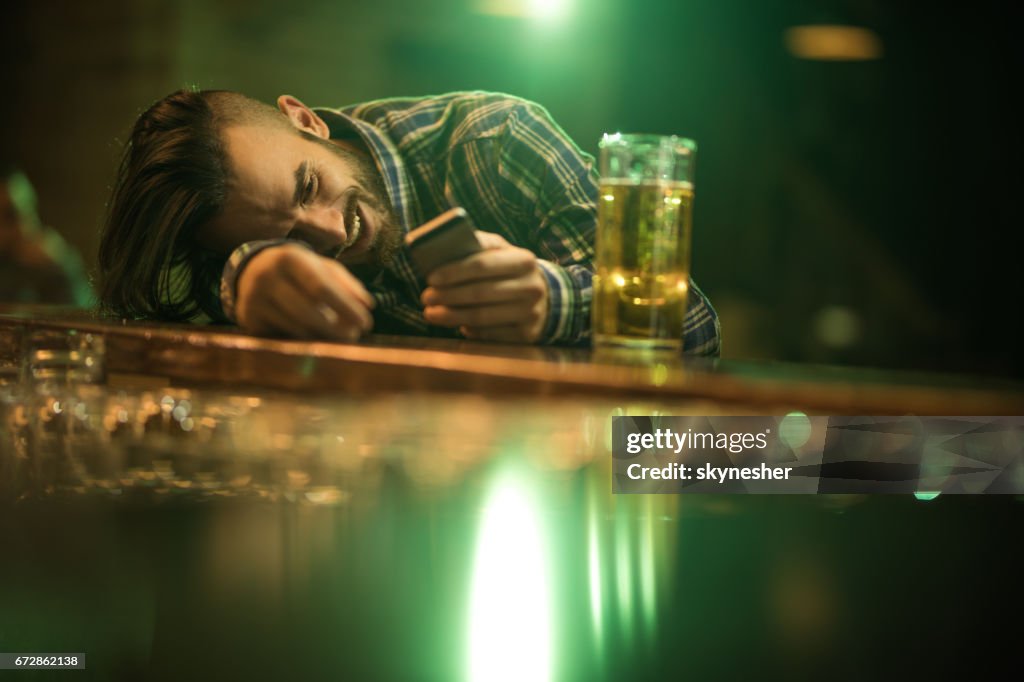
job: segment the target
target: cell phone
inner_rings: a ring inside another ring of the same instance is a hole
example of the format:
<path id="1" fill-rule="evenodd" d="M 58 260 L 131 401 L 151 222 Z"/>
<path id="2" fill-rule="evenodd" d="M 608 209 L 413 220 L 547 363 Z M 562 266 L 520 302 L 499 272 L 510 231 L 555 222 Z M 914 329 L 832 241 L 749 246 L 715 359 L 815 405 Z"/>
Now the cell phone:
<path id="1" fill-rule="evenodd" d="M 424 279 L 437 268 L 448 263 L 462 259 L 484 249 L 476 238 L 474 224 L 465 210 L 459 207 L 455 207 L 441 214 L 435 218 L 412 230 L 404 237 L 411 261 L 418 272 Z"/>

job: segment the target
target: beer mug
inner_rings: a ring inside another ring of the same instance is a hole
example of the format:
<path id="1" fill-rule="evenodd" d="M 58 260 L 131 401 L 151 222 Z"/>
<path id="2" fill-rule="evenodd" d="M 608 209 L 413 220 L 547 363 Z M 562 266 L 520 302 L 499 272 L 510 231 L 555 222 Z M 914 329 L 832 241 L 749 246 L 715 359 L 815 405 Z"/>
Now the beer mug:
<path id="1" fill-rule="evenodd" d="M 600 144 L 600 189 L 598 201 L 598 228 L 596 240 L 596 273 L 593 284 L 592 327 L 595 346 L 678 352 L 682 350 L 682 339 L 689 287 L 693 184 L 696 145 L 692 140 L 671 136 L 616 134 L 604 136 Z"/>

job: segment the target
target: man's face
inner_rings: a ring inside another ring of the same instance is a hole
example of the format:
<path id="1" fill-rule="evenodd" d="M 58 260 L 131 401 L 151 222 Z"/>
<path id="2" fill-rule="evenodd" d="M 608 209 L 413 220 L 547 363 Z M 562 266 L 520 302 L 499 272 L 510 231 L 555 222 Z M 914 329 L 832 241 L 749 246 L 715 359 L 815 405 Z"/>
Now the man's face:
<path id="1" fill-rule="evenodd" d="M 393 257 L 400 241 L 400 230 L 378 172 L 371 159 L 357 151 L 294 129 L 274 126 L 240 125 L 226 128 L 223 134 L 232 174 L 224 211 L 200 232 L 199 241 L 203 247 L 226 254 L 246 241 L 282 238 L 299 239 L 309 244 L 319 253 L 350 265 L 368 263 L 384 266 Z"/>

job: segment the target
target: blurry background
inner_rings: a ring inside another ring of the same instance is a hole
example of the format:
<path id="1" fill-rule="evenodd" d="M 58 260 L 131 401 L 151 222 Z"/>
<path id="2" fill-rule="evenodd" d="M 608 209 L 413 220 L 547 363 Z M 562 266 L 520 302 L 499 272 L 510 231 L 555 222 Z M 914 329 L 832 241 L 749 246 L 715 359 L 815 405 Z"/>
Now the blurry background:
<path id="1" fill-rule="evenodd" d="M 722 315 L 726 358 L 763 358 L 1024 376 L 1015 330 L 1023 300 L 1016 247 L 1020 107 L 1011 103 L 1023 60 L 1014 25 L 994 0 L 952 6 L 861 0 L 315 0 L 295 4 L 262 0 L 103 0 L 94 3 L 17 1 L 6 5 L 0 27 L 0 78 L 7 101 L 0 114 L 0 161 L 20 166 L 37 187 L 42 220 L 62 232 L 92 268 L 104 207 L 119 153 L 134 118 L 152 102 L 182 85 L 236 89 L 269 101 L 286 91 L 315 106 L 336 106 L 379 97 L 474 89 L 505 91 L 538 101 L 591 154 L 603 131 L 676 133 L 699 142 L 693 273 Z"/>

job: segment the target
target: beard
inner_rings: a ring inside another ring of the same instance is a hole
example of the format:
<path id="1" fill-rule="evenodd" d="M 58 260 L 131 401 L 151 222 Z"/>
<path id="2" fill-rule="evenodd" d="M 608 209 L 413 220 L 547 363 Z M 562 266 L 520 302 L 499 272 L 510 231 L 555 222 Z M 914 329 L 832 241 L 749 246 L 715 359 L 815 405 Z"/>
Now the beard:
<path id="1" fill-rule="evenodd" d="M 383 268 L 389 265 L 394 259 L 401 247 L 403 230 L 399 219 L 390 200 L 380 172 L 373 161 L 368 157 L 322 139 L 316 138 L 354 170 L 354 175 L 359 185 L 355 194 L 357 200 L 374 210 L 380 219 L 372 242 L 367 252 L 365 264 Z M 342 256 L 344 252 L 339 252 L 335 258 Z"/>

